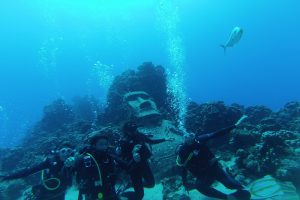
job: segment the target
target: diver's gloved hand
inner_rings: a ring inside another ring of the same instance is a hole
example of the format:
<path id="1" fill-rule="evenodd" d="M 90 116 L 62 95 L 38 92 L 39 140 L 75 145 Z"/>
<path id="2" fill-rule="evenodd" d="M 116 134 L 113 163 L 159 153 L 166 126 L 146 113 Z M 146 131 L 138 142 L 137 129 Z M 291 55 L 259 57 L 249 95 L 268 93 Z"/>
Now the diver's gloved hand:
<path id="1" fill-rule="evenodd" d="M 136 162 L 140 162 L 141 161 L 141 157 L 139 153 L 134 153 L 133 156 L 134 161 Z"/>
<path id="2" fill-rule="evenodd" d="M 132 153 L 134 153 L 139 152 L 142 146 L 141 144 L 136 144 L 138 145 L 135 145 L 132 151 Z"/>
<path id="3" fill-rule="evenodd" d="M 75 157 L 72 156 L 72 157 L 67 158 L 64 163 L 64 166 L 68 168 L 70 167 L 74 167 L 75 165 Z"/>
<path id="4" fill-rule="evenodd" d="M 135 144 L 133 151 L 132 149 L 133 158 L 135 162 L 140 162 L 141 161 L 141 157 L 139 152 L 142 146 L 143 145 L 138 144 L 136 146 Z"/>
<path id="5" fill-rule="evenodd" d="M 247 115 L 243 115 L 235 124 L 235 126 L 239 126 L 248 116 Z"/>

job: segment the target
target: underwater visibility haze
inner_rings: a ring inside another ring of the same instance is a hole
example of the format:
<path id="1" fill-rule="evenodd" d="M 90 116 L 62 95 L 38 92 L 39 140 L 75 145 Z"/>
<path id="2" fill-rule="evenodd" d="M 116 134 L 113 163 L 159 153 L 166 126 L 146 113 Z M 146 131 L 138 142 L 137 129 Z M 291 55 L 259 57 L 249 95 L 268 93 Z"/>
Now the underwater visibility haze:
<path id="1" fill-rule="evenodd" d="M 1 90 L 0 107 L 1 146 L 14 145 L 26 129 L 41 117 L 42 107 L 59 97 L 70 100 L 75 96 L 92 95 L 104 101 L 110 79 L 126 69 L 134 68 L 145 61 L 150 61 L 157 65 L 161 65 L 168 69 L 181 70 L 184 74 L 183 84 L 186 97 L 198 102 L 203 102 L 220 100 L 226 103 L 239 103 L 245 105 L 264 105 L 276 110 L 283 106 L 288 101 L 300 99 L 299 86 L 300 46 L 299 1 L 229 1 L 188 0 L 182 1 L 152 0 L 134 1 L 77 0 L 29 1 L 19 0 L 14 2 L 0 1 L 0 59 L 1 72 L 0 85 Z M 243 27 L 244 35 L 236 46 L 228 49 L 225 57 L 219 45 L 224 44 L 227 40 L 231 31 L 236 26 Z"/>

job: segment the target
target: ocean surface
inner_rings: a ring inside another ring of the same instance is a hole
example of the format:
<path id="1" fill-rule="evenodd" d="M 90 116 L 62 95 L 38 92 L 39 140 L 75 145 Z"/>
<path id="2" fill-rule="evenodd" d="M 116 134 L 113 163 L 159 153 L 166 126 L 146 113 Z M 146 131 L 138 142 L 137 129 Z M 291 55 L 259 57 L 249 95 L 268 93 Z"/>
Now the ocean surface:
<path id="1" fill-rule="evenodd" d="M 278 111 L 287 102 L 300 99 L 300 22 L 300 1 L 296 0 L 285 1 L 261 0 L 134 0 L 24 0 L 8 1 L 2 0 L 0 6 L 0 147 L 15 146 L 33 124 L 41 118 L 44 106 L 61 97 L 70 103 L 75 96 L 93 95 L 105 104 L 106 93 L 113 78 L 127 69 L 135 69 L 145 61 L 164 66 L 169 73 L 170 85 L 179 95 L 179 102 L 190 100 L 200 103 L 211 101 L 223 101 L 227 104 L 238 103 L 246 106 L 264 105 Z M 233 48 L 228 48 L 225 55 L 220 45 L 226 43 L 232 30 L 236 25 L 244 30 L 241 40 Z"/>

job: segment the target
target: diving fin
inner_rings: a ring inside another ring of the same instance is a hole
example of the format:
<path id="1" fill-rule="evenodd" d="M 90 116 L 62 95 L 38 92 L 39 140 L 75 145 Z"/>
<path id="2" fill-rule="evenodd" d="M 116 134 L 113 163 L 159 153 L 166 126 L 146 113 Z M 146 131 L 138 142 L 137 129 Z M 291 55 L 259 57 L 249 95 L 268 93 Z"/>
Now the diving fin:
<path id="1" fill-rule="evenodd" d="M 237 190 L 236 192 L 232 193 L 228 196 L 228 199 L 233 199 L 233 200 L 237 199 L 244 200 L 250 200 L 251 195 L 249 191 L 245 190 Z"/>
<path id="2" fill-rule="evenodd" d="M 253 182 L 247 187 L 249 191 L 251 194 L 251 199 L 254 200 L 283 200 L 281 199 L 288 200 L 300 200 L 295 188 L 293 184 L 289 182 L 281 182 L 269 175 L 268 175 L 260 179 L 259 179 Z"/>

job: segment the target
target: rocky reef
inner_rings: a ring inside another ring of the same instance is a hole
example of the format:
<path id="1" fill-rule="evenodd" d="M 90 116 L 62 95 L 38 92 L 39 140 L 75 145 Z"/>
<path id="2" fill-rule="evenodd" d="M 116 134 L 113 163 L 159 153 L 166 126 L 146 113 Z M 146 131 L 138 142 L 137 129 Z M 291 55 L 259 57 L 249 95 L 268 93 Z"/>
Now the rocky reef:
<path id="1" fill-rule="evenodd" d="M 279 179 L 292 181 L 299 189 L 300 163 L 299 151 L 300 145 L 300 134 L 299 129 L 300 125 L 299 121 L 300 117 L 299 112 L 300 105 L 299 102 L 288 102 L 282 109 L 277 112 L 273 112 L 266 108 L 262 107 L 254 107 L 245 110 L 245 113 L 251 116 L 242 131 L 238 130 L 234 131 L 231 143 L 234 147 L 237 157 L 236 163 L 239 168 L 243 169 L 245 176 L 249 177 L 253 176 L 260 177 L 266 174 L 270 174 Z M 255 110 L 259 120 L 251 120 L 255 118 L 255 114 L 251 113 Z"/>
<path id="2" fill-rule="evenodd" d="M 61 99 L 56 100 L 49 105 L 45 106 L 42 119 L 31 128 L 19 146 L 9 149 L 0 149 L 0 167 L 1 173 L 24 167 L 28 167 L 32 164 L 40 161 L 62 141 L 68 141 L 76 145 L 79 150 L 92 135 L 98 133 L 109 135 L 111 145 L 116 147 L 116 141 L 120 138 L 122 124 L 132 118 L 141 124 L 140 132 L 153 134 L 156 138 L 167 137 L 174 137 L 174 141 L 153 146 L 153 155 L 151 162 L 157 180 L 162 182 L 164 195 L 164 199 L 190 199 L 179 192 L 182 187 L 180 179 L 176 174 L 175 157 L 176 148 L 183 141 L 182 134 L 176 127 L 176 117 L 169 104 L 170 97 L 167 91 L 165 69 L 161 66 L 155 66 L 151 63 L 144 63 L 135 70 L 128 70 L 115 78 L 107 94 L 107 102 L 104 107 L 95 97 L 75 97 L 72 103 L 68 103 Z M 251 181 L 268 174 L 285 181 L 292 181 L 296 187 L 300 189 L 300 102 L 289 102 L 283 108 L 276 112 L 264 106 L 255 106 L 247 107 L 237 104 L 227 105 L 221 101 L 205 103 L 188 102 L 185 126 L 188 132 L 205 133 L 217 130 L 233 124 L 244 114 L 249 115 L 243 126 L 233 130 L 230 134 L 209 143 L 209 145 L 230 173 L 243 183 L 247 184 Z M 35 175 L 22 180 L 12 181 L 5 185 L 1 184 L 0 189 L 0 199 L 8 199 L 7 196 L 16 199 L 26 187 L 39 181 L 39 175 Z"/>
<path id="3" fill-rule="evenodd" d="M 124 72 L 120 75 L 115 78 L 112 84 L 109 89 L 107 96 L 107 105 L 104 113 L 99 119 L 100 123 L 119 123 L 126 120 L 130 117 L 130 108 L 128 108 L 126 100 L 124 96 L 130 92 L 141 91 L 145 92 L 153 99 L 157 106 L 157 109 L 160 110 L 161 114 L 170 116 L 171 108 L 168 102 L 168 97 L 166 81 L 166 74 L 164 68 L 161 66 L 154 66 L 151 62 L 146 62 L 141 65 L 135 70 L 128 70 Z"/>

